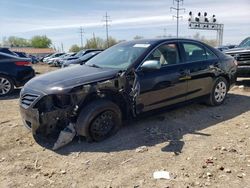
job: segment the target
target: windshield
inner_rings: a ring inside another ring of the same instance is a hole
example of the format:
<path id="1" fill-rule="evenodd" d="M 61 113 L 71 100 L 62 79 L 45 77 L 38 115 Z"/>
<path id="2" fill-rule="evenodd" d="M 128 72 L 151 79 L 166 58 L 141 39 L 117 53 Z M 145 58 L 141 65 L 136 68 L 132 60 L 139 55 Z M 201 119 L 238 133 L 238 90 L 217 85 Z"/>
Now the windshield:
<path id="1" fill-rule="evenodd" d="M 243 40 L 238 47 L 244 47 L 242 48 L 246 47 L 250 47 L 250 38 L 246 38 L 248 39 Z"/>
<path id="2" fill-rule="evenodd" d="M 74 56 L 76 57 L 80 57 L 86 52 L 84 51 L 80 51 Z"/>
<path id="3" fill-rule="evenodd" d="M 102 67 L 119 69 L 123 70 L 126 69 L 140 57 L 147 49 L 150 45 L 151 44 L 146 44 L 126 43 L 122 43 L 108 49 L 101 53 L 96 56 L 87 62 L 86 65 L 94 65 L 98 67 Z"/>

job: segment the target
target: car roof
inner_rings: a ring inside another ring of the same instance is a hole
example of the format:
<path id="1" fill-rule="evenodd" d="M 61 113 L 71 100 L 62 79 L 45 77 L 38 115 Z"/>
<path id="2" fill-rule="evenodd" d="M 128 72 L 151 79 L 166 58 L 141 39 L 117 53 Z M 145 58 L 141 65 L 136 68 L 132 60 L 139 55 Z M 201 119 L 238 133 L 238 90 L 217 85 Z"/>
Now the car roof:
<path id="1" fill-rule="evenodd" d="M 0 52 L 0 56 L 1 55 L 11 58 L 18 59 L 30 59 L 28 58 L 22 57 L 10 54 L 6 53 Z"/>
<path id="2" fill-rule="evenodd" d="M 159 39 L 143 39 L 127 41 L 119 43 L 118 42 L 118 46 L 119 44 L 123 45 L 136 44 L 150 44 L 151 46 L 155 46 L 162 43 L 170 41 L 168 42 L 189 42 L 196 43 L 200 44 L 209 48 L 210 48 L 212 47 L 208 45 L 201 41 L 192 39 L 184 38 L 161 38 Z"/>

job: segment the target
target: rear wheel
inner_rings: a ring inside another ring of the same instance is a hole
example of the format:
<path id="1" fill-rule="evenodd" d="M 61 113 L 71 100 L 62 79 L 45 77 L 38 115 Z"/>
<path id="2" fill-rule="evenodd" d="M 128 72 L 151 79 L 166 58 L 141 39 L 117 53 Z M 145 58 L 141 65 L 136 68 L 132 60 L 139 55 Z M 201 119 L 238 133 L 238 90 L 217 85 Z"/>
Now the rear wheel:
<path id="1" fill-rule="evenodd" d="M 87 140 L 89 141 L 93 140 L 94 141 L 101 141 L 109 137 L 117 132 L 121 126 L 122 122 L 121 117 L 121 112 L 119 107 L 114 103 L 110 101 L 106 100 L 96 100 L 91 103 L 84 108 L 82 110 L 80 114 L 79 115 L 77 122 L 78 127 L 77 128 L 78 134 L 81 135 L 87 136 Z"/>
<path id="2" fill-rule="evenodd" d="M 14 84 L 10 77 L 4 75 L 0 75 L 0 97 L 5 96 L 11 93 L 14 89 Z"/>
<path id="3" fill-rule="evenodd" d="M 224 101 L 227 95 L 228 89 L 228 83 L 226 79 L 222 77 L 220 77 L 216 79 L 213 87 L 208 100 L 207 103 L 212 106 L 216 106 L 221 105 Z"/>

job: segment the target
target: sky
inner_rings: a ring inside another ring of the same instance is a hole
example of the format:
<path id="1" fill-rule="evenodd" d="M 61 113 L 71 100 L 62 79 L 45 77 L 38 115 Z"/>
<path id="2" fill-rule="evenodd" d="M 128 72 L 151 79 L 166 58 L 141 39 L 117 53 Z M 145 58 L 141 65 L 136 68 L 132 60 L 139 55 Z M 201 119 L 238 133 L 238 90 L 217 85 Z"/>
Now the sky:
<path id="1" fill-rule="evenodd" d="M 53 44 L 56 48 L 60 48 L 63 43 L 64 50 L 68 50 L 72 44 L 81 44 L 80 35 L 80 26 L 84 28 L 84 41 L 94 35 L 105 39 L 106 33 L 103 21 L 106 11 L 112 21 L 108 30 L 111 36 L 119 40 L 131 40 L 137 35 L 147 38 L 153 38 L 164 35 L 176 36 L 176 20 L 171 16 L 176 14 L 169 9 L 173 6 L 173 0 L 0 0 L 0 42 L 4 37 L 15 36 L 21 37 L 29 39 L 35 35 L 46 35 L 52 39 Z M 224 44 L 239 44 L 242 40 L 250 35 L 250 0 L 184 0 L 183 7 L 186 10 L 179 13 L 184 17 L 180 21 L 180 28 L 179 35 L 185 37 L 191 37 L 197 32 L 209 39 L 216 39 L 216 31 L 210 31 L 194 30 L 188 29 L 188 13 L 191 11 L 196 14 L 199 12 L 207 12 L 209 16 L 216 15 L 218 22 L 224 24 Z"/>

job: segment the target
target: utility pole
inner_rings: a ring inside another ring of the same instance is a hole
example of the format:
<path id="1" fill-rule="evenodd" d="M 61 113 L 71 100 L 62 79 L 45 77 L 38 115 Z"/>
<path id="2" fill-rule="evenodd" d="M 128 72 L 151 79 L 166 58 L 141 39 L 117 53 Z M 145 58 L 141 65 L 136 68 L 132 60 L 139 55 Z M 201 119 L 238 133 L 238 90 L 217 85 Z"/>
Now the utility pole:
<path id="1" fill-rule="evenodd" d="M 61 44 L 61 49 L 63 53 L 64 51 L 64 46 L 62 42 Z"/>
<path id="2" fill-rule="evenodd" d="M 96 49 L 97 47 L 98 49 L 97 45 L 96 36 L 95 38 L 95 33 L 93 31 L 93 37 Z"/>
<path id="3" fill-rule="evenodd" d="M 104 20 L 101 20 L 104 22 L 106 29 L 106 33 L 107 47 L 109 47 L 109 30 L 110 22 L 112 21 L 110 17 L 110 15 L 109 17 L 107 11 L 104 17 Z"/>
<path id="4" fill-rule="evenodd" d="M 83 27 L 80 27 L 80 31 L 81 43 L 81 48 L 83 48 L 83 37 L 84 31 Z"/>
<path id="5" fill-rule="evenodd" d="M 163 29 L 164 35 L 163 33 L 163 38 L 166 38 L 167 36 L 167 29 L 165 28 Z"/>
<path id="6" fill-rule="evenodd" d="M 176 11 L 176 15 L 173 15 L 173 17 L 177 19 L 177 29 L 176 33 L 177 31 L 176 36 L 178 39 L 179 35 L 179 19 L 182 18 L 183 18 L 180 14 L 179 15 L 180 11 L 185 11 L 185 8 L 181 8 L 179 7 L 184 5 L 183 4 L 184 0 L 173 0 L 173 5 L 177 4 L 176 5 L 175 7 L 171 7 L 170 10 L 174 10 Z M 181 5 L 179 4 L 182 3 Z"/>

